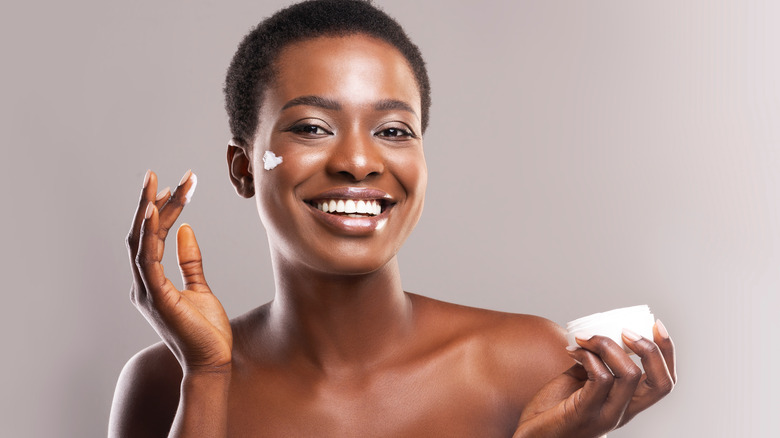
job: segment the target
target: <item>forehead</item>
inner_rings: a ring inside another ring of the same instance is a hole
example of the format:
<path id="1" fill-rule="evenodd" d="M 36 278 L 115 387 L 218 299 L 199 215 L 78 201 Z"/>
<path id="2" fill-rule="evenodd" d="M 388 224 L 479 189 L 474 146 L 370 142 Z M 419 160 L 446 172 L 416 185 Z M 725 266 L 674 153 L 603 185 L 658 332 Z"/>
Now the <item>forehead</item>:
<path id="1" fill-rule="evenodd" d="M 407 61 L 395 47 L 379 39 L 360 34 L 345 36 L 323 36 L 290 44 L 281 51 L 275 63 L 275 79 L 267 91 L 266 104 L 282 103 L 299 96 L 312 95 L 330 98 L 346 104 L 366 104 L 385 99 L 401 100 L 407 103 L 420 115 L 421 98 L 415 78 Z"/>

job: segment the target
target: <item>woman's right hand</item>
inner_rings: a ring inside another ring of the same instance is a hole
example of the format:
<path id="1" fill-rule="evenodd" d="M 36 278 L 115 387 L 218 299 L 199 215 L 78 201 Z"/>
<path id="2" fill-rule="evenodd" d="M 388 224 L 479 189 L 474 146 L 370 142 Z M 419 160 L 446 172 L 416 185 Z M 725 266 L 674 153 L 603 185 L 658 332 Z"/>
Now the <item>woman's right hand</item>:
<path id="1" fill-rule="evenodd" d="M 126 240 L 133 274 L 133 284 L 130 292 L 131 300 L 159 335 L 177 359 L 185 373 L 210 372 L 229 372 L 232 358 L 232 332 L 229 320 L 220 302 L 213 294 L 206 282 L 203 273 L 201 254 L 193 232 L 189 225 L 183 224 L 177 231 L 177 253 L 184 289 L 179 291 L 165 275 L 161 261 L 168 232 L 191 197 L 196 185 L 196 177 L 191 171 L 187 172 L 172 194 L 167 188 L 157 194 L 157 177 L 153 172 L 147 171 L 137 210 L 129 233 Z"/>

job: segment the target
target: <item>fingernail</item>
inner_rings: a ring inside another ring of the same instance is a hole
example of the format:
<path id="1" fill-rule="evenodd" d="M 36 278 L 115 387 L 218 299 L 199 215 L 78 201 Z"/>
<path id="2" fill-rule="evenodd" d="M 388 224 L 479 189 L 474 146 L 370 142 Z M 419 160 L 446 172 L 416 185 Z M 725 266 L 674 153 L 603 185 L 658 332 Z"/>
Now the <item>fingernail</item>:
<path id="1" fill-rule="evenodd" d="M 159 192 L 156 197 L 156 201 L 159 201 L 169 196 L 171 191 L 170 187 L 166 187 L 166 188 Z"/>
<path id="2" fill-rule="evenodd" d="M 180 181 L 179 184 L 179 186 L 181 186 L 189 179 L 192 174 L 192 170 L 188 170 L 184 175 Z"/>
<path id="3" fill-rule="evenodd" d="M 151 216 L 153 212 L 154 208 L 154 204 L 151 202 L 149 202 L 146 209 L 145 214 L 145 219 L 149 219 Z"/>
<path id="4" fill-rule="evenodd" d="M 622 330 L 622 335 L 628 339 L 635 342 L 641 339 L 642 339 L 642 337 L 636 333 L 628 329 L 623 328 L 625 329 Z"/>
<path id="5" fill-rule="evenodd" d="M 669 339 L 669 335 L 667 330 L 664 325 L 659 318 L 656 322 L 656 327 L 660 336 L 665 339 Z"/>
<path id="6" fill-rule="evenodd" d="M 566 349 L 568 352 L 570 356 L 577 364 L 582 365 L 582 362 L 575 357 L 574 357 L 573 353 L 580 349 L 580 347 L 572 346 L 567 346 Z"/>
<path id="7" fill-rule="evenodd" d="M 576 334 L 575 332 L 575 337 L 577 340 L 586 341 L 590 340 L 594 335 L 586 332 L 577 332 Z"/>
<path id="8" fill-rule="evenodd" d="M 143 184 L 143 188 L 146 188 L 148 185 L 150 179 L 151 171 L 149 170 L 147 170 L 145 174 Z"/>
<path id="9" fill-rule="evenodd" d="M 190 203 L 192 197 L 196 188 L 197 184 L 197 178 L 196 174 L 190 172 L 191 174 L 191 186 L 187 192 L 185 196 L 185 205 Z"/>

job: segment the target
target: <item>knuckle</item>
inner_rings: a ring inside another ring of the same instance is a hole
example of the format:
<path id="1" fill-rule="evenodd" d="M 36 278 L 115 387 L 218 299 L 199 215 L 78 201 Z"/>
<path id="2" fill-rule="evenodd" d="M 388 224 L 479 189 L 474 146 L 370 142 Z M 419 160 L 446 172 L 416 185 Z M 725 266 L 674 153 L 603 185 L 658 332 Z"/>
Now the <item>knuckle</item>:
<path id="1" fill-rule="evenodd" d="M 602 385 L 611 385 L 614 381 L 614 377 L 609 371 L 605 370 L 600 370 L 602 371 L 595 372 L 593 376 L 593 380 Z"/>
<path id="2" fill-rule="evenodd" d="M 136 264 L 140 267 L 145 267 L 149 266 L 155 262 L 155 260 L 153 259 L 148 255 L 143 252 L 140 252 L 136 255 L 135 260 Z"/>
<path id="3" fill-rule="evenodd" d="M 661 382 L 657 385 L 657 389 L 659 393 L 663 396 L 667 395 L 673 391 L 675 384 L 673 383 L 671 379 L 663 379 L 665 380 Z"/>
<path id="4" fill-rule="evenodd" d="M 627 371 L 624 378 L 628 381 L 635 383 L 639 382 L 642 376 L 642 371 L 638 366 L 634 365 L 627 370 Z"/>
<path id="5" fill-rule="evenodd" d="M 201 260 L 188 260 L 190 261 L 181 262 L 179 265 L 182 272 L 188 275 L 192 275 L 200 270 Z"/>
<path id="6" fill-rule="evenodd" d="M 125 244 L 128 250 L 133 251 L 137 246 L 138 239 L 134 232 L 132 230 L 126 235 L 125 240 Z"/>
<path id="7" fill-rule="evenodd" d="M 185 207 L 186 203 L 185 204 L 184 193 L 177 188 L 173 196 L 170 197 L 166 205 L 171 205 L 177 209 L 181 209 Z"/>
<path id="8" fill-rule="evenodd" d="M 658 345 L 653 342 L 647 342 L 646 349 L 646 353 L 650 355 L 658 355 L 660 352 Z"/>

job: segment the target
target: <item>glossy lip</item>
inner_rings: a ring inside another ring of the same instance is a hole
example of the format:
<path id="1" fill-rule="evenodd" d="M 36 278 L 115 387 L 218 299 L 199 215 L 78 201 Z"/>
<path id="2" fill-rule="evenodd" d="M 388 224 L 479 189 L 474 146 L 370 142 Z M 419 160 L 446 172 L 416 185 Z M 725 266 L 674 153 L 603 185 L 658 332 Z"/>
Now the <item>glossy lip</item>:
<path id="1" fill-rule="evenodd" d="M 371 188 L 355 187 L 338 187 L 318 194 L 313 197 L 305 199 L 304 202 L 315 217 L 337 232 L 350 235 L 365 235 L 383 228 L 387 221 L 390 212 L 395 204 L 393 197 L 381 190 Z M 382 200 L 382 212 L 376 216 L 368 216 L 359 218 L 326 213 L 316 207 L 316 201 L 327 199 L 345 199 L 368 200 Z"/>

